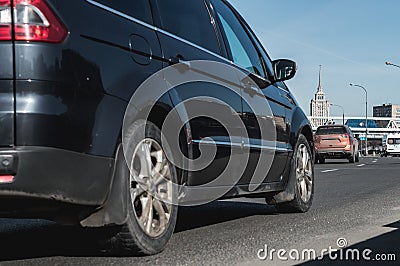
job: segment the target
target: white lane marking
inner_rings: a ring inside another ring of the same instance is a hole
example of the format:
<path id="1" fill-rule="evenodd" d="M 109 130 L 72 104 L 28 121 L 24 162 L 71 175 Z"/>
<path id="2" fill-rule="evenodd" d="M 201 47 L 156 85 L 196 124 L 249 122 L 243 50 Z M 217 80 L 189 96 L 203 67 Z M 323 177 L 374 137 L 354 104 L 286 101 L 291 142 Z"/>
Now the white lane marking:
<path id="1" fill-rule="evenodd" d="M 361 165 L 357 165 L 357 167 L 362 167 L 366 165 L 364 164 L 359 164 Z"/>
<path id="2" fill-rule="evenodd" d="M 326 170 L 320 172 L 322 173 L 326 173 L 338 171 L 340 169 L 329 169 L 331 170 Z"/>

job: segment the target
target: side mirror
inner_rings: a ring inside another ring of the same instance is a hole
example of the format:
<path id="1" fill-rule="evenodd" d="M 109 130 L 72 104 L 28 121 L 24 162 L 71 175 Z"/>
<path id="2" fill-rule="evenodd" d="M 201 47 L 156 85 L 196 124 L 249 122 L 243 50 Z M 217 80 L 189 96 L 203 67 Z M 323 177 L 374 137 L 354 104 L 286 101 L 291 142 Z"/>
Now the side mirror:
<path id="1" fill-rule="evenodd" d="M 275 82 L 283 81 L 291 79 L 294 77 L 297 71 L 297 66 L 295 62 L 290 60 L 284 59 L 280 59 L 272 62 L 273 63 L 273 67 L 275 78 Z"/>

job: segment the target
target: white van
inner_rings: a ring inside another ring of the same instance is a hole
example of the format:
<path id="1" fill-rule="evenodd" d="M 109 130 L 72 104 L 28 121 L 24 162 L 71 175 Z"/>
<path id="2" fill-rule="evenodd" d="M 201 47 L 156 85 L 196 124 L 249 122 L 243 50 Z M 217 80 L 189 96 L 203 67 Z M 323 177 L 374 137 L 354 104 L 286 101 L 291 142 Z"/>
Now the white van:
<path id="1" fill-rule="evenodd" d="M 400 134 L 390 134 L 387 136 L 386 145 L 386 155 L 390 156 L 391 155 L 396 156 L 400 156 Z"/>

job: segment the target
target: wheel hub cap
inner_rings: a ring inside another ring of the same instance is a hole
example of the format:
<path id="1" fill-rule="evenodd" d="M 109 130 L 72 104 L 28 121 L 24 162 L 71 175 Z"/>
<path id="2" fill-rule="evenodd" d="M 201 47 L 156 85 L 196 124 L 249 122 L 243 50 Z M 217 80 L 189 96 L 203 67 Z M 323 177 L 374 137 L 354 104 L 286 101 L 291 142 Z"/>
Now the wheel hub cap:
<path id="1" fill-rule="evenodd" d="M 132 203 L 136 218 L 141 229 L 150 237 L 158 237 L 164 233 L 168 226 L 172 208 L 172 179 L 170 165 L 162 148 L 154 139 L 145 139 L 137 145 L 132 158 L 131 167 L 131 186 L 130 190 Z"/>
<path id="2" fill-rule="evenodd" d="M 298 149 L 296 156 L 296 175 L 298 190 L 300 194 L 302 201 L 306 203 L 310 201 L 312 195 L 313 183 L 313 176 L 312 159 L 310 154 L 305 144 L 301 144 Z"/>

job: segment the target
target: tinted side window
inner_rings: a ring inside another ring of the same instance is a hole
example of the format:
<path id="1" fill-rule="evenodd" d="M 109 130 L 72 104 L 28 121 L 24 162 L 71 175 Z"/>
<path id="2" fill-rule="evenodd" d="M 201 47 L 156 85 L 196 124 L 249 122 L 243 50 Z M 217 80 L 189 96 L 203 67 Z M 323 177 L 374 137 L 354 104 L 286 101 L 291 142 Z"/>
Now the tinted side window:
<path id="1" fill-rule="evenodd" d="M 233 62 L 249 71 L 262 77 L 265 77 L 263 66 L 258 51 L 253 44 L 248 34 L 245 30 L 242 25 L 233 12 L 228 6 L 221 1 L 213 1 L 213 4 L 216 11 L 227 40 L 232 56 Z"/>
<path id="2" fill-rule="evenodd" d="M 345 128 L 343 127 L 320 127 L 319 129 L 318 127 L 316 134 L 319 135 L 330 135 L 345 134 L 347 133 Z"/>
<path id="3" fill-rule="evenodd" d="M 123 13 L 128 15 L 145 22 L 149 24 L 153 24 L 153 22 L 149 0 L 96 0 L 100 3 L 109 7 L 117 10 Z"/>
<path id="4" fill-rule="evenodd" d="M 160 16 L 161 23 L 160 27 L 165 30 L 213 52 L 220 54 L 220 50 L 218 41 L 214 27 L 211 21 L 210 15 L 203 0 L 172 0 L 168 1 L 164 0 L 156 0 Z"/>

